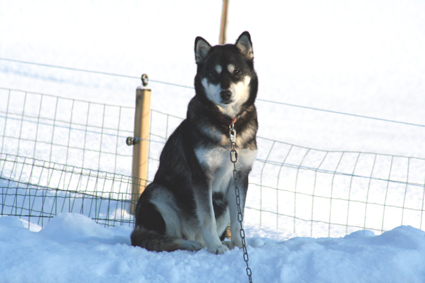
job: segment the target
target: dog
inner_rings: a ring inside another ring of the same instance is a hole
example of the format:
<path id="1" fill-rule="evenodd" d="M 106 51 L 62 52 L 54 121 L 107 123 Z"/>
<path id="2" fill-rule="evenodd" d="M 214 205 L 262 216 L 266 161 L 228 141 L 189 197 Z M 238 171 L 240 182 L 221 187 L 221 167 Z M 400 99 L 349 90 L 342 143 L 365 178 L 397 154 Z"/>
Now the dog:
<path id="1" fill-rule="evenodd" d="M 251 38 L 249 32 L 243 32 L 234 44 L 212 46 L 202 37 L 195 38 L 195 60 L 198 67 L 194 82 L 195 88 L 195 95 L 188 104 L 187 117 L 170 136 L 161 153 L 159 166 L 153 181 L 146 188 L 139 198 L 135 213 L 135 227 L 131 235 L 131 244 L 152 251 L 168 251 L 183 250 L 196 251 L 204 248 L 211 253 L 220 254 L 235 247 L 242 247 L 242 240 L 239 232 L 238 211 L 236 200 L 235 185 L 239 189 L 241 211 L 243 216 L 248 186 L 248 177 L 257 154 L 256 134 L 258 129 L 257 112 L 254 104 L 258 88 L 258 79 L 253 64 L 253 52 Z M 232 145 L 229 136 L 229 128 L 236 131 L 235 149 L 237 153 L 237 160 L 234 165 L 231 161 L 231 153 Z M 223 241 L 225 230 L 230 221 L 231 241 Z M 234 169 L 237 173 L 235 179 Z"/>

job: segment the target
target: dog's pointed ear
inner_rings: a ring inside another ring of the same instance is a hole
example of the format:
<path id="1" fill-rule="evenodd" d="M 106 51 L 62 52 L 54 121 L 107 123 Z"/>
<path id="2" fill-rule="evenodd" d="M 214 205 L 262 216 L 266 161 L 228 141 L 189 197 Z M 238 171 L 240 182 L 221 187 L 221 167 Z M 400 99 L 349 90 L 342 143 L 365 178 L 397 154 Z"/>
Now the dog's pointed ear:
<path id="1" fill-rule="evenodd" d="M 199 63 L 203 61 L 210 50 L 211 48 L 211 46 L 206 40 L 201 37 L 196 37 L 195 42 L 195 59 L 196 63 Z"/>
<path id="2" fill-rule="evenodd" d="M 235 46 L 250 60 L 254 59 L 253 58 L 253 51 L 251 39 L 249 32 L 246 31 L 242 33 L 237 40 Z"/>

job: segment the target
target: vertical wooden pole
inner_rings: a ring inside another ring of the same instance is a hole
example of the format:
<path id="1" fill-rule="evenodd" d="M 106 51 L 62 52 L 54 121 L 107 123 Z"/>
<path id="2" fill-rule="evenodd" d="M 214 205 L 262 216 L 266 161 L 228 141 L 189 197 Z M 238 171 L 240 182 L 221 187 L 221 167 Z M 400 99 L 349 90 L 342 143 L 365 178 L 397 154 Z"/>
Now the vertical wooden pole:
<path id="1" fill-rule="evenodd" d="M 229 0 L 223 0 L 222 13 L 221 24 L 220 29 L 220 33 L 219 44 L 222 45 L 226 43 L 227 33 L 227 20 L 228 8 Z M 225 237 L 229 239 L 231 239 L 230 224 L 228 224 L 228 225 L 225 232 Z"/>
<path id="2" fill-rule="evenodd" d="M 132 192 L 131 213 L 135 214 L 136 205 L 140 195 L 146 187 L 147 183 L 148 164 L 149 146 L 150 115 L 151 99 L 151 90 L 146 88 L 138 88 L 136 91 L 136 103 L 134 129 L 134 137 L 136 141 L 133 147 L 133 158 L 132 175 L 133 179 L 132 188 Z"/>
<path id="3" fill-rule="evenodd" d="M 222 15 L 221 22 L 220 33 L 219 44 L 222 45 L 226 43 L 227 31 L 227 22 L 228 6 L 229 0 L 223 0 Z"/>

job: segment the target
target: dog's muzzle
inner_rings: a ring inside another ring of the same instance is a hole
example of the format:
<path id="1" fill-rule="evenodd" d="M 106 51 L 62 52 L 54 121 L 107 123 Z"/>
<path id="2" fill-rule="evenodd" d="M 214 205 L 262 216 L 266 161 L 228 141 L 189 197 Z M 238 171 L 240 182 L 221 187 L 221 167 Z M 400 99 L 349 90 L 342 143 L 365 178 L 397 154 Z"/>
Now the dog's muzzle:
<path id="1" fill-rule="evenodd" d="M 226 103 L 232 102 L 229 100 L 231 99 L 232 93 L 229 89 L 225 89 L 220 92 L 220 96 L 223 102 Z"/>

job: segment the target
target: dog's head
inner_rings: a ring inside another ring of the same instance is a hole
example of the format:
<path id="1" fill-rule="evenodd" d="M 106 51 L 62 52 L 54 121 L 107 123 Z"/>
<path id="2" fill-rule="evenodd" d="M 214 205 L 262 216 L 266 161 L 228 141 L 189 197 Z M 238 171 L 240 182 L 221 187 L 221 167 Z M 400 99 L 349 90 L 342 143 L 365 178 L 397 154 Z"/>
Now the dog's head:
<path id="1" fill-rule="evenodd" d="M 254 103 L 257 91 L 258 85 L 257 77 L 253 67 L 253 49 L 250 35 L 247 31 L 240 35 L 235 44 L 218 45 L 212 47 L 206 40 L 201 37 L 197 37 L 195 41 L 195 58 L 197 65 L 197 74 L 195 78 L 195 87 L 197 95 L 203 100 L 213 104 L 222 113 L 234 118 L 241 113 L 245 108 Z"/>

